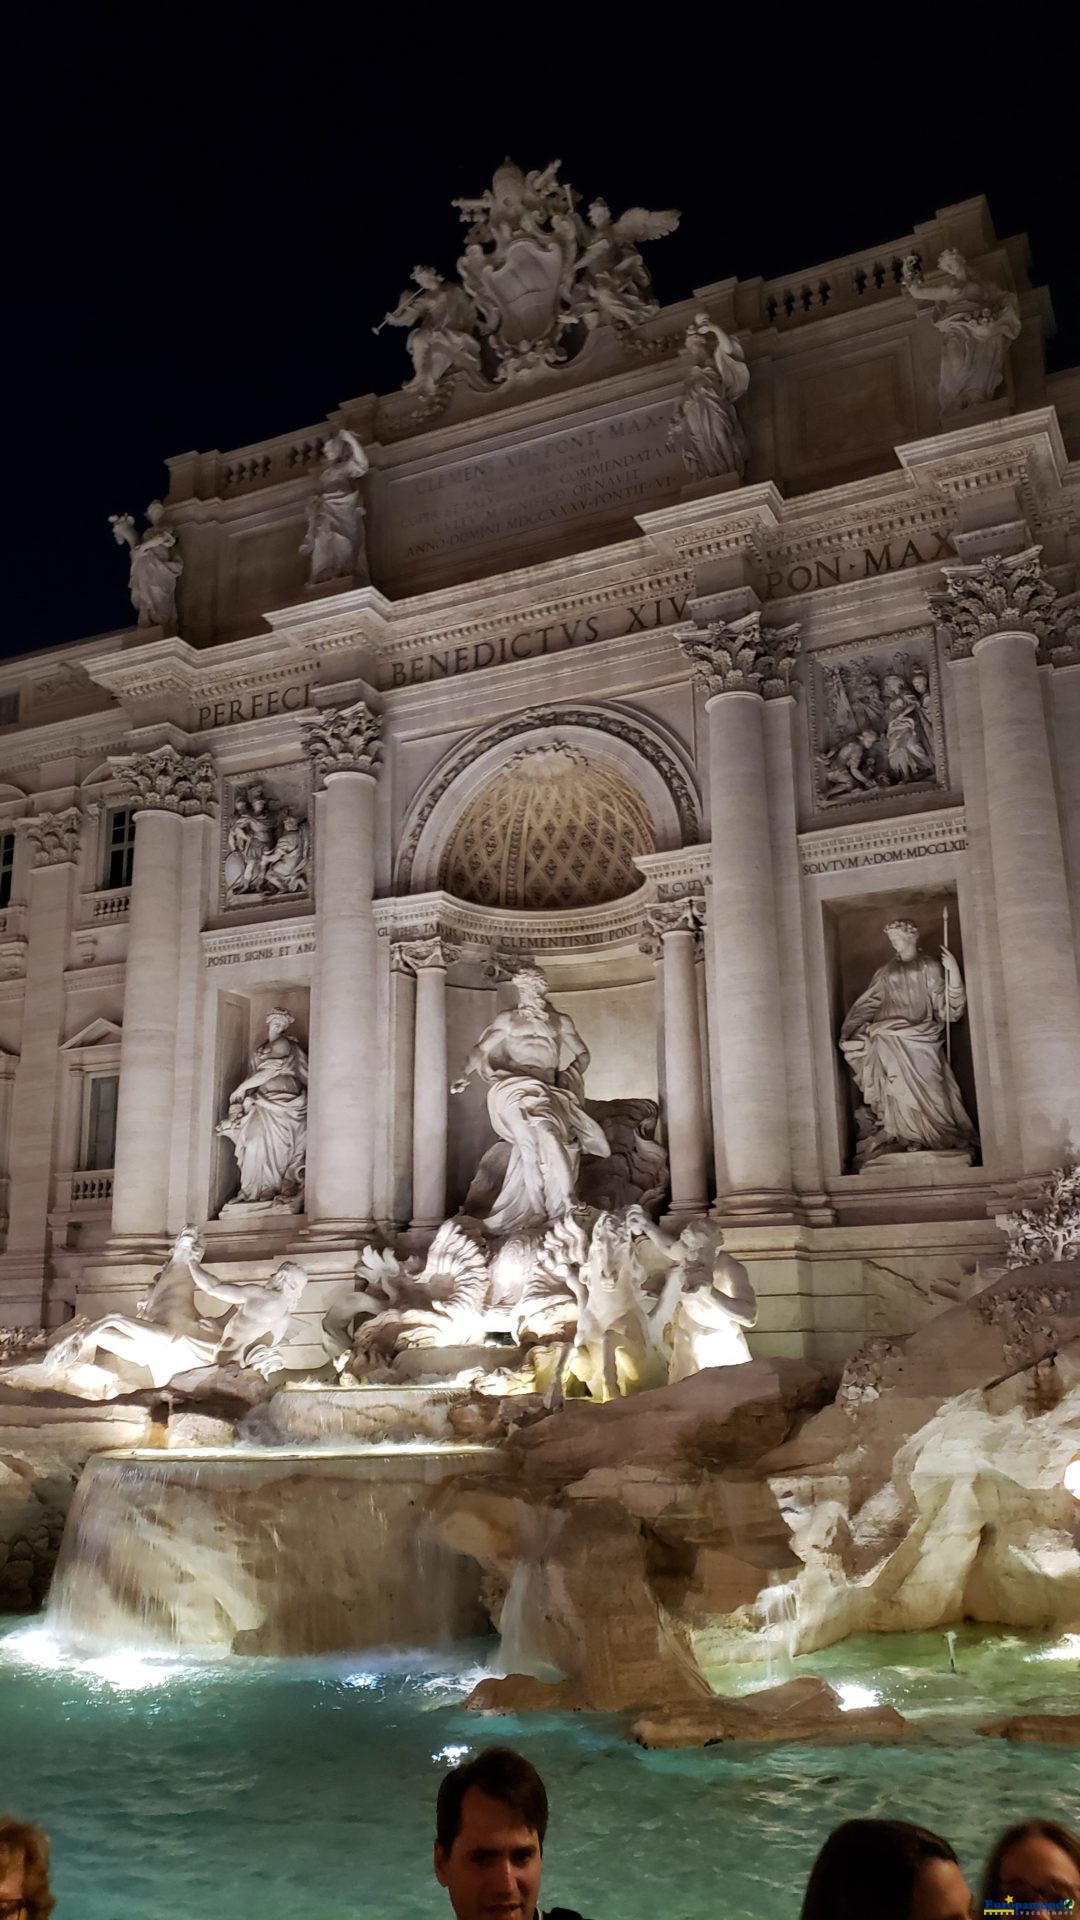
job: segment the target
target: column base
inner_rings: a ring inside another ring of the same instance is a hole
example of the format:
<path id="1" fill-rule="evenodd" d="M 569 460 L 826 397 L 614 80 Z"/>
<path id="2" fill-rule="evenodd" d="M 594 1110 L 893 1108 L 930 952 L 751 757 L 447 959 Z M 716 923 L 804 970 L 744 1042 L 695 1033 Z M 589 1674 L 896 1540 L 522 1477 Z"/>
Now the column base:
<path id="1" fill-rule="evenodd" d="M 358 1249 L 379 1237 L 375 1221 L 354 1216 L 310 1220 L 295 1237 L 298 1248 L 308 1245 L 329 1249 L 344 1248 Z"/>
<path id="2" fill-rule="evenodd" d="M 676 1204 L 674 1202 L 661 1217 L 659 1224 L 667 1231 L 679 1233 L 686 1224 L 692 1220 L 701 1218 L 709 1213 L 709 1199 L 703 1195 L 700 1200 L 682 1200 Z"/>
<path id="3" fill-rule="evenodd" d="M 806 1216 L 802 1203 L 793 1191 L 780 1189 L 744 1189 L 730 1191 L 717 1197 L 712 1210 L 712 1217 L 723 1223 L 747 1225 L 798 1225 L 804 1223 Z"/>

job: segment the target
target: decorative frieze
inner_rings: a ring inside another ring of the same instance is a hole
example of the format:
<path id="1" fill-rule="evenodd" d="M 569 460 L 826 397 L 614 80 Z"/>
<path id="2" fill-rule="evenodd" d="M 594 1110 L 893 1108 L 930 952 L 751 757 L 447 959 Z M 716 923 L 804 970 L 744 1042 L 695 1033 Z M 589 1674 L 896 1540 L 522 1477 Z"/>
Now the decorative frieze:
<path id="1" fill-rule="evenodd" d="M 963 853 L 967 848 L 966 819 L 963 808 L 947 808 L 938 812 L 896 817 L 877 823 L 830 830 L 816 830 L 798 835 L 802 873 L 811 876 L 884 865 L 949 853 Z"/>
<path id="2" fill-rule="evenodd" d="M 816 803 L 824 808 L 894 799 L 900 795 L 945 785 L 941 703 L 930 628 L 920 628 L 892 635 L 871 645 L 858 641 L 816 652 L 808 660 L 809 711 Z"/>
<path id="3" fill-rule="evenodd" d="M 30 847 L 30 855 L 32 868 L 73 863 L 78 857 L 83 816 L 77 807 L 72 806 L 61 811 L 42 813 L 25 820 L 25 834 Z"/>
<path id="4" fill-rule="evenodd" d="M 314 917 L 305 915 L 288 921 L 287 925 L 268 926 L 262 925 L 205 932 L 201 938 L 205 965 L 209 968 L 267 960 L 274 961 L 314 953 L 316 949 Z"/>
<path id="5" fill-rule="evenodd" d="M 939 636 L 951 660 L 968 657 L 979 639 L 1002 632 L 1026 632 L 1042 643 L 1055 635 L 1058 595 L 1041 568 L 1041 546 L 1034 546 L 1016 555 L 994 554 L 974 564 L 942 568 L 947 591 L 929 596 L 930 606 L 937 619 Z"/>
<path id="6" fill-rule="evenodd" d="M 306 722 L 305 747 L 311 758 L 317 785 L 321 788 L 329 775 L 340 772 L 358 772 L 376 775 L 381 759 L 382 716 L 375 713 L 362 698 L 344 708 L 322 713 Z"/>
<path id="7" fill-rule="evenodd" d="M 110 756 L 124 800 L 137 811 L 162 810 L 188 817 L 211 812 L 216 802 L 216 771 L 213 756 L 207 753 L 197 755 L 180 753 L 169 744 L 145 754 Z"/>
<path id="8" fill-rule="evenodd" d="M 735 691 L 752 692 L 767 698 L 781 697 L 791 692 L 791 678 L 801 645 L 801 629 L 797 623 L 781 628 L 765 627 L 759 610 L 728 623 L 712 623 L 700 630 L 691 629 L 679 634 L 680 643 L 691 664 L 692 675 L 705 687 L 710 697 Z"/>

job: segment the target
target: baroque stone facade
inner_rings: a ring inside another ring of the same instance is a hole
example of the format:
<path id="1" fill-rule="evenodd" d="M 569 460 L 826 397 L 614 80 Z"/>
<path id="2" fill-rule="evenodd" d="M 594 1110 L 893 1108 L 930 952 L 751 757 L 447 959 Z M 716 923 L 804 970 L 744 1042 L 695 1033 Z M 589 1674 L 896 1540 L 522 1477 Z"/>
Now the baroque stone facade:
<path id="1" fill-rule="evenodd" d="M 556 169 L 503 168 L 479 198 L 458 202 L 466 234 L 455 278 L 425 267 L 389 320 L 407 333 L 413 374 L 399 392 L 350 400 L 330 420 L 229 453 L 180 455 L 142 536 L 125 515 L 113 527 L 130 554 L 131 627 L 3 665 L 0 691 L 20 712 L 0 741 L 0 1322 L 31 1325 L 133 1304 L 173 1235 L 194 1222 L 214 1270 L 244 1279 L 285 1257 L 304 1262 L 312 1324 L 366 1244 L 423 1254 L 495 1145 L 484 1091 L 463 1072 L 475 1041 L 512 1009 L 514 975 L 532 965 L 588 1052 L 590 1111 L 604 1114 L 612 1159 L 648 1144 L 669 1169 L 664 1230 L 711 1209 L 759 1296 L 753 1350 L 841 1359 L 867 1334 L 909 1331 L 1002 1246 L 1001 1227 L 1080 1144 L 1080 741 L 1080 372 L 1045 374 L 1046 295 L 1027 281 L 1023 241 L 997 239 L 982 201 L 944 209 L 897 244 L 769 282 L 719 280 L 700 297 L 658 308 L 643 259 L 678 216 L 580 205 Z M 964 333 L 976 293 L 993 337 Z"/>

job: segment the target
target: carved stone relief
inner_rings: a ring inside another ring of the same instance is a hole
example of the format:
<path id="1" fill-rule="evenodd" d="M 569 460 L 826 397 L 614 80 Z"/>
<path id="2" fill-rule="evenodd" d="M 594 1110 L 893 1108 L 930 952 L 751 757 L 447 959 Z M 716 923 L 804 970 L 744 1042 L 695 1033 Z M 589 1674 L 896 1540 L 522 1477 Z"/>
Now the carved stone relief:
<path id="1" fill-rule="evenodd" d="M 815 802 L 822 809 L 886 800 L 900 793 L 923 792 L 946 785 L 940 693 L 930 630 L 916 629 L 869 644 L 861 641 L 822 650 L 811 656 L 808 674 Z"/>
<path id="2" fill-rule="evenodd" d="M 288 765 L 230 779 L 225 782 L 222 842 L 222 895 L 225 908 L 237 908 L 307 896 L 311 889 L 311 827 L 309 817 L 309 782 L 306 766 Z"/>

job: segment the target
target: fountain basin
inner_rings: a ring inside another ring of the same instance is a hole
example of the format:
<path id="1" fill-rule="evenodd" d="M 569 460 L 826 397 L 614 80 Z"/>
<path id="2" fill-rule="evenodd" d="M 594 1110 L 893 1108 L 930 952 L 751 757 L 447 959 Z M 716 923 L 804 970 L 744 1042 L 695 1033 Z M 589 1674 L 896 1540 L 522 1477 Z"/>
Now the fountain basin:
<path id="1" fill-rule="evenodd" d="M 212 1657 L 230 1653 L 292 1656 L 391 1646 L 437 1646 L 486 1629 L 478 1565 L 437 1541 L 425 1525 L 429 1502 L 449 1478 L 482 1474 L 502 1462 L 498 1448 L 431 1443 L 331 1449 L 316 1447 L 138 1450 L 98 1454 L 87 1464 L 72 1503 L 49 1602 L 49 1625 L 70 1644 L 89 1650 L 125 1645 L 151 1651 L 177 1649 Z"/>

